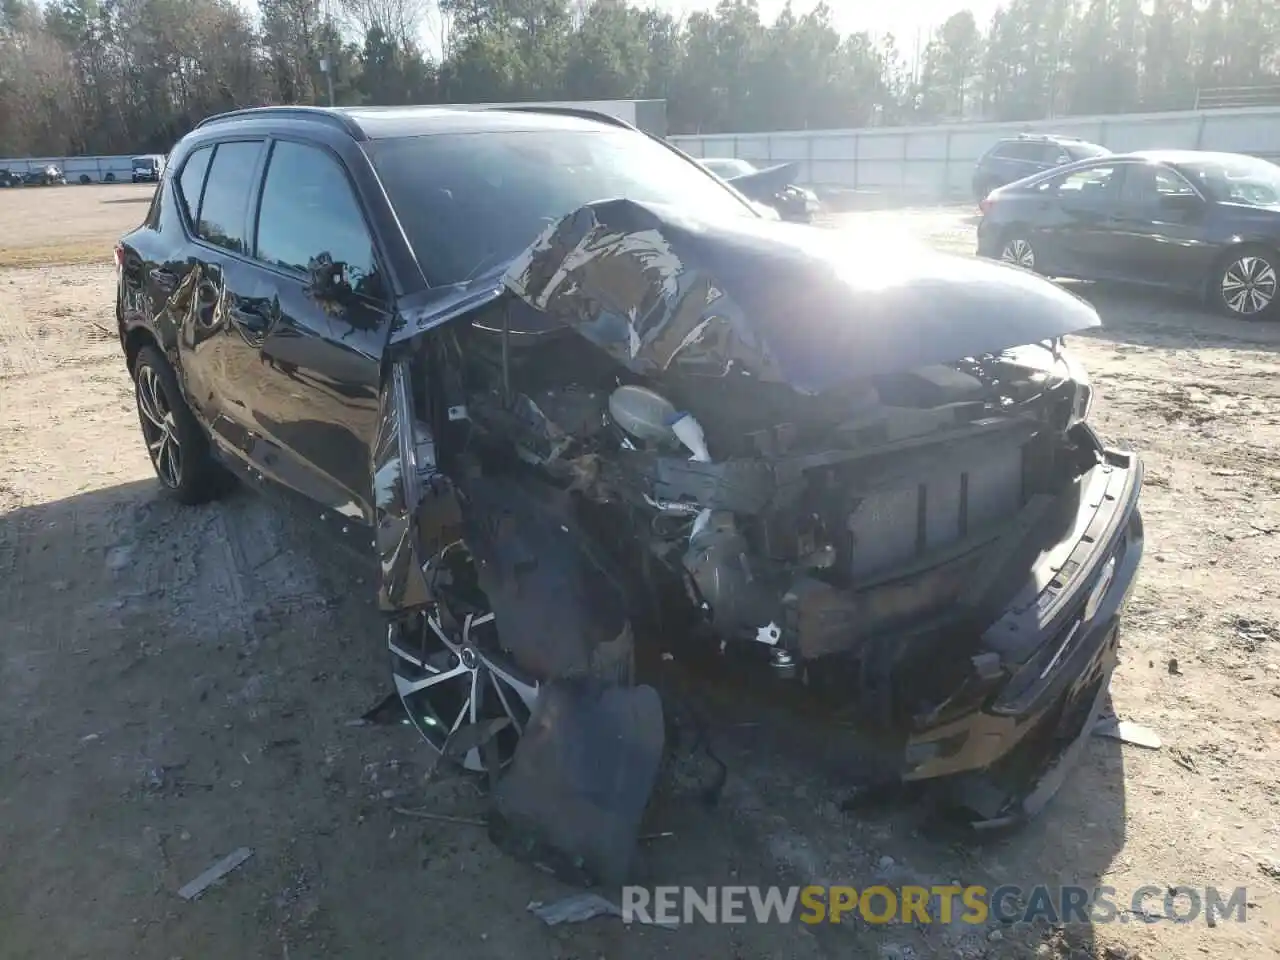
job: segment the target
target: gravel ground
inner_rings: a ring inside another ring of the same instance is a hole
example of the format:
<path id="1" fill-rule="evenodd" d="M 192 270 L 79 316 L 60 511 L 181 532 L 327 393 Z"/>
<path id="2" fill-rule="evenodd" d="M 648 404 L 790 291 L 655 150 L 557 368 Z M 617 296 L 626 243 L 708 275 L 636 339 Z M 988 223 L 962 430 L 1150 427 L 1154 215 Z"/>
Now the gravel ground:
<path id="1" fill-rule="evenodd" d="M 1153 752 L 1094 738 L 1083 762 L 1043 817 L 1013 836 L 978 846 L 939 832 L 925 804 L 844 812 L 849 780 L 800 729 L 752 719 L 749 704 L 714 736 L 731 774 L 719 808 L 669 803 L 644 850 L 645 878 L 661 884 L 802 883 L 1107 883 L 1123 901 L 1141 885 L 1248 887 L 1248 922 L 1146 923 L 1127 913 L 1111 924 L 1025 927 L 684 925 L 677 931 L 625 926 L 613 919 L 546 929 L 525 908 L 568 892 L 553 880 L 499 855 L 476 827 L 406 818 L 396 805 L 473 818 L 485 809 L 475 784 L 465 777 L 427 778 L 430 757 L 409 728 L 349 726 L 388 689 L 370 581 L 329 557 L 297 518 L 243 492 L 210 507 L 182 510 L 161 496 L 142 449 L 127 376 L 113 334 L 110 242 L 141 215 L 150 187 L 0 190 L 0 263 L 48 263 L 0 270 L 0 585 L 5 635 L 0 653 L 0 958 L 408 956 L 594 958 L 1042 957 L 1247 958 L 1280 955 L 1280 576 L 1280 326 L 1228 322 L 1166 297 L 1089 291 L 1105 320 L 1101 331 L 1073 342 L 1096 381 L 1096 423 L 1108 439 L 1140 449 L 1147 463 L 1147 557 L 1132 604 L 1112 696 L 1117 714 L 1155 729 L 1165 744 Z M 832 227 L 908 233 L 947 248 L 973 249 L 968 207 L 847 214 Z M 254 854 L 222 884 L 190 904 L 175 892 L 217 859 L 244 845 Z M 49 224 L 76 222 L 65 245 Z"/>

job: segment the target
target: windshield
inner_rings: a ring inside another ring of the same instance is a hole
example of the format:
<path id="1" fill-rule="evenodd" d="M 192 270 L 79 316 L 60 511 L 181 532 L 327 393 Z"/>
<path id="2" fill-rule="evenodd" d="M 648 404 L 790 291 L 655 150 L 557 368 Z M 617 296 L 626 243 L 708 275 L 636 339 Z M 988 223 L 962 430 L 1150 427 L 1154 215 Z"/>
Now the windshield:
<path id="1" fill-rule="evenodd" d="M 1073 160 L 1081 160 L 1109 155 L 1110 151 L 1106 148 L 1095 144 L 1087 143 L 1072 143 L 1066 147 L 1067 153 L 1071 156 Z"/>
<path id="2" fill-rule="evenodd" d="M 711 219 L 756 215 L 751 207 L 696 164 L 643 135 L 631 131 L 611 130 L 547 130 L 445 134 L 373 141 L 365 146 L 430 284 L 446 285 L 474 278 L 522 252 L 546 227 L 590 202 L 619 198 L 672 205 L 686 213 Z"/>
<path id="3" fill-rule="evenodd" d="M 156 162 L 154 158 L 146 157 L 138 157 L 133 159 L 132 163 L 134 167 L 143 168 L 151 168 L 155 166 Z"/>
<path id="4" fill-rule="evenodd" d="M 727 179 L 756 172 L 756 168 L 748 161 L 736 158 L 715 158 L 701 160 L 702 165 L 719 177 Z"/>
<path id="5" fill-rule="evenodd" d="M 1181 172 L 1206 195 L 1215 201 L 1247 204 L 1259 206 L 1280 204 L 1280 167 L 1260 159 L 1244 156 L 1215 156 L 1177 164 Z"/>

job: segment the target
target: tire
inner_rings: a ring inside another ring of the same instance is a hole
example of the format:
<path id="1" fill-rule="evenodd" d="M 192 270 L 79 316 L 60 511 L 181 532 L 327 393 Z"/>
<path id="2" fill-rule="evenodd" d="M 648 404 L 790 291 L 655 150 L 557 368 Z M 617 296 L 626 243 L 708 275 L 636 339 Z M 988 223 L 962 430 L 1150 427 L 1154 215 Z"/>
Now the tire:
<path id="1" fill-rule="evenodd" d="M 1039 272 L 1039 265 L 1037 261 L 1037 254 L 1029 238 L 1024 233 L 1015 230 L 1007 233 L 1001 238 L 996 259 L 1035 272 Z"/>
<path id="2" fill-rule="evenodd" d="M 83 185 L 87 185 L 91 183 L 91 178 L 86 174 L 81 174 L 78 179 L 79 184 Z"/>
<path id="3" fill-rule="evenodd" d="M 1280 318 L 1280 253 L 1261 246 L 1245 245 L 1232 250 L 1220 260 L 1210 280 L 1208 295 L 1210 302 L 1218 311 L 1236 319 L 1253 320 L 1274 320 Z"/>
<path id="4" fill-rule="evenodd" d="M 174 371 L 161 351 L 152 344 L 140 350 L 133 363 L 136 403 L 145 447 L 160 482 L 179 503 L 194 506 L 214 498 L 224 489 L 224 473 L 212 457 L 208 439 L 182 396 Z"/>
<path id="5" fill-rule="evenodd" d="M 103 178 L 104 182 L 110 183 L 114 183 L 116 179 L 116 175 L 112 172 L 108 172 Z"/>

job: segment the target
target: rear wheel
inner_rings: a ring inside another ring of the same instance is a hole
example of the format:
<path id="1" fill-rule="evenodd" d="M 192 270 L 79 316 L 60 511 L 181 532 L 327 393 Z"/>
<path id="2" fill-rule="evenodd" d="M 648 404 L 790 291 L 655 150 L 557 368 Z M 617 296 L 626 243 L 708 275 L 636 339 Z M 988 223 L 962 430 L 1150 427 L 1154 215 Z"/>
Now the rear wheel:
<path id="1" fill-rule="evenodd" d="M 213 498 L 222 490 L 224 475 L 211 456 L 208 440 L 183 398 L 173 370 L 161 351 L 156 346 L 146 346 L 140 350 L 133 364 L 136 400 L 141 428 L 148 455 L 161 482 L 179 502 L 190 505 L 201 503 Z"/>
<path id="2" fill-rule="evenodd" d="M 1230 316 L 1243 319 L 1275 319 L 1280 308 L 1280 258 L 1274 251 L 1256 247 L 1244 247 L 1230 253 L 1221 263 L 1213 278 L 1210 294 L 1218 308 Z"/>
<path id="3" fill-rule="evenodd" d="M 1001 242 L 998 259 L 1034 272 L 1038 267 L 1036 252 L 1029 238 L 1020 233 L 1010 233 Z"/>

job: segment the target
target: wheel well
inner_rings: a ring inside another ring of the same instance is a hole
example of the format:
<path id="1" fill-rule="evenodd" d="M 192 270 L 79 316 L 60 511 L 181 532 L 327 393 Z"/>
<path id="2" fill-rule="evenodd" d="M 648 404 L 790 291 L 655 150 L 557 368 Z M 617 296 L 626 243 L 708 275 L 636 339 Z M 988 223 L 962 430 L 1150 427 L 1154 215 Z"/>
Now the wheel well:
<path id="1" fill-rule="evenodd" d="M 124 347 L 128 369 L 132 372 L 137 355 L 145 346 L 152 345 L 159 346 L 158 342 L 152 333 L 144 327 L 135 327 L 126 333 L 124 340 Z"/>
<path id="2" fill-rule="evenodd" d="M 1239 257 L 1243 252 L 1251 249 L 1265 252 L 1272 260 L 1273 266 L 1280 267 L 1280 249 L 1260 241 L 1242 241 L 1228 247 L 1216 258 L 1208 275 L 1205 279 L 1205 296 L 1211 296 L 1219 274 L 1233 258 Z"/>

